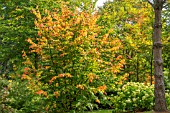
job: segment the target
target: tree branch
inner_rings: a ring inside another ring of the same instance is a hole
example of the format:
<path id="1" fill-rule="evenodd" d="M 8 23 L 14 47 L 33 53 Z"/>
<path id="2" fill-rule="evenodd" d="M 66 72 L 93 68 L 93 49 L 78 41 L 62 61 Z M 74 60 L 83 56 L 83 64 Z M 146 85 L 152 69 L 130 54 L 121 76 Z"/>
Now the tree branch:
<path id="1" fill-rule="evenodd" d="M 163 4 L 166 3 L 167 0 L 163 0 Z"/>
<path id="2" fill-rule="evenodd" d="M 154 4 L 152 3 L 148 0 L 148 2 L 154 9 Z"/>

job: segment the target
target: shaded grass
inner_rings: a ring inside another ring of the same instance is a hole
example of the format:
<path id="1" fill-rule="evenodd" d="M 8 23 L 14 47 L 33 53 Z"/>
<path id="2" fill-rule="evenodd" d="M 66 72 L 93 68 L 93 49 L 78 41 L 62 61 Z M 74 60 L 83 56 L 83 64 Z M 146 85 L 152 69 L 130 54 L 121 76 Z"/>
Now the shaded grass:
<path id="1" fill-rule="evenodd" d="M 112 110 L 95 110 L 91 112 L 86 112 L 89 113 L 112 113 Z"/>
<path id="2" fill-rule="evenodd" d="M 152 113 L 152 111 L 147 111 L 149 112 L 143 112 L 146 113 Z"/>
<path id="3" fill-rule="evenodd" d="M 112 110 L 95 110 L 97 111 L 87 112 L 88 113 L 112 113 Z M 152 111 L 147 111 L 145 112 L 139 112 L 142 113 L 152 113 Z"/>

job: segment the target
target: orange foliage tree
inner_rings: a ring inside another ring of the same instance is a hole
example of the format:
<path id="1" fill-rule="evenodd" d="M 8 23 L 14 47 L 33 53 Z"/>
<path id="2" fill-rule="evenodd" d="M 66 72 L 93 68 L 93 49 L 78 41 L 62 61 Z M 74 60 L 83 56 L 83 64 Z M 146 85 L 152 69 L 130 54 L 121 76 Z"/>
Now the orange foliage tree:
<path id="1" fill-rule="evenodd" d="M 33 66 L 31 60 L 23 51 L 23 57 L 25 60 L 24 64 L 25 64 L 24 72 L 21 79 L 27 79 L 32 85 L 36 94 L 43 96 L 47 99 L 47 104 L 46 109 L 49 112 L 64 112 L 72 110 L 84 110 L 87 108 L 92 109 L 92 102 L 100 103 L 100 100 L 94 94 L 98 92 L 105 93 L 110 83 L 121 83 L 129 74 L 125 74 L 122 78 L 117 78 L 115 74 L 120 73 L 121 69 L 125 63 L 124 58 L 118 54 L 120 49 L 122 45 L 121 41 L 117 38 L 110 35 L 111 30 L 104 34 L 101 32 L 102 26 L 98 26 L 96 23 L 99 17 L 97 13 L 91 13 L 77 10 L 72 11 L 64 2 L 59 9 L 55 9 L 52 11 L 45 10 L 43 16 L 38 9 L 32 11 L 37 17 L 35 24 L 38 30 L 38 35 L 36 43 L 30 38 L 27 40 L 30 44 L 30 52 L 38 54 L 37 68 Z"/>

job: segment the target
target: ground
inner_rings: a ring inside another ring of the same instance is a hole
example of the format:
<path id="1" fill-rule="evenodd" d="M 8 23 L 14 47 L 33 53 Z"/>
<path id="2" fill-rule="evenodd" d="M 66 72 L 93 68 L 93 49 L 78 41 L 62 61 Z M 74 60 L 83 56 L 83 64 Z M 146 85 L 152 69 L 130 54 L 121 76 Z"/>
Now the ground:
<path id="1" fill-rule="evenodd" d="M 98 111 L 86 112 L 89 113 L 112 113 L 112 110 L 96 110 Z M 140 113 L 152 113 L 152 111 L 148 111 L 146 112 L 137 112 Z"/>

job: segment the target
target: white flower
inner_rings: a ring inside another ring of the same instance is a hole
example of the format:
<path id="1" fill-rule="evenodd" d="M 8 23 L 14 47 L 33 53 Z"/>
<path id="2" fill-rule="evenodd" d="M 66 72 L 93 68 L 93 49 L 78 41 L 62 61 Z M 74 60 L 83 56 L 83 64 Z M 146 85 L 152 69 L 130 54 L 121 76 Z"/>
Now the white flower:
<path id="1" fill-rule="evenodd" d="M 127 92 L 127 94 L 130 94 L 130 92 Z"/>
<path id="2" fill-rule="evenodd" d="M 128 103 L 131 103 L 131 100 L 129 99 L 125 101 Z"/>
<path id="3" fill-rule="evenodd" d="M 123 103 L 123 106 L 126 106 L 126 103 Z"/>
<path id="4" fill-rule="evenodd" d="M 124 110 L 123 108 L 123 112 L 126 112 L 125 108 Z"/>
<path id="5" fill-rule="evenodd" d="M 136 92 L 133 92 L 133 96 L 136 96 Z"/>
<path id="6" fill-rule="evenodd" d="M 125 90 L 125 86 L 124 87 L 123 85 L 122 90 Z"/>
<path id="7" fill-rule="evenodd" d="M 135 107 L 137 107 L 137 104 L 134 104 Z"/>
<path id="8" fill-rule="evenodd" d="M 136 100 L 136 98 L 131 99 L 135 102 Z"/>
<path id="9" fill-rule="evenodd" d="M 146 97 L 144 96 L 143 95 L 142 100 L 145 100 Z"/>
<path id="10" fill-rule="evenodd" d="M 140 92 L 139 88 L 137 91 L 136 89 L 136 92 Z"/>
<path id="11" fill-rule="evenodd" d="M 147 94 L 144 96 L 148 97 L 150 95 Z"/>
<path id="12" fill-rule="evenodd" d="M 120 87 L 119 89 L 118 87 L 118 91 L 121 91 Z"/>

